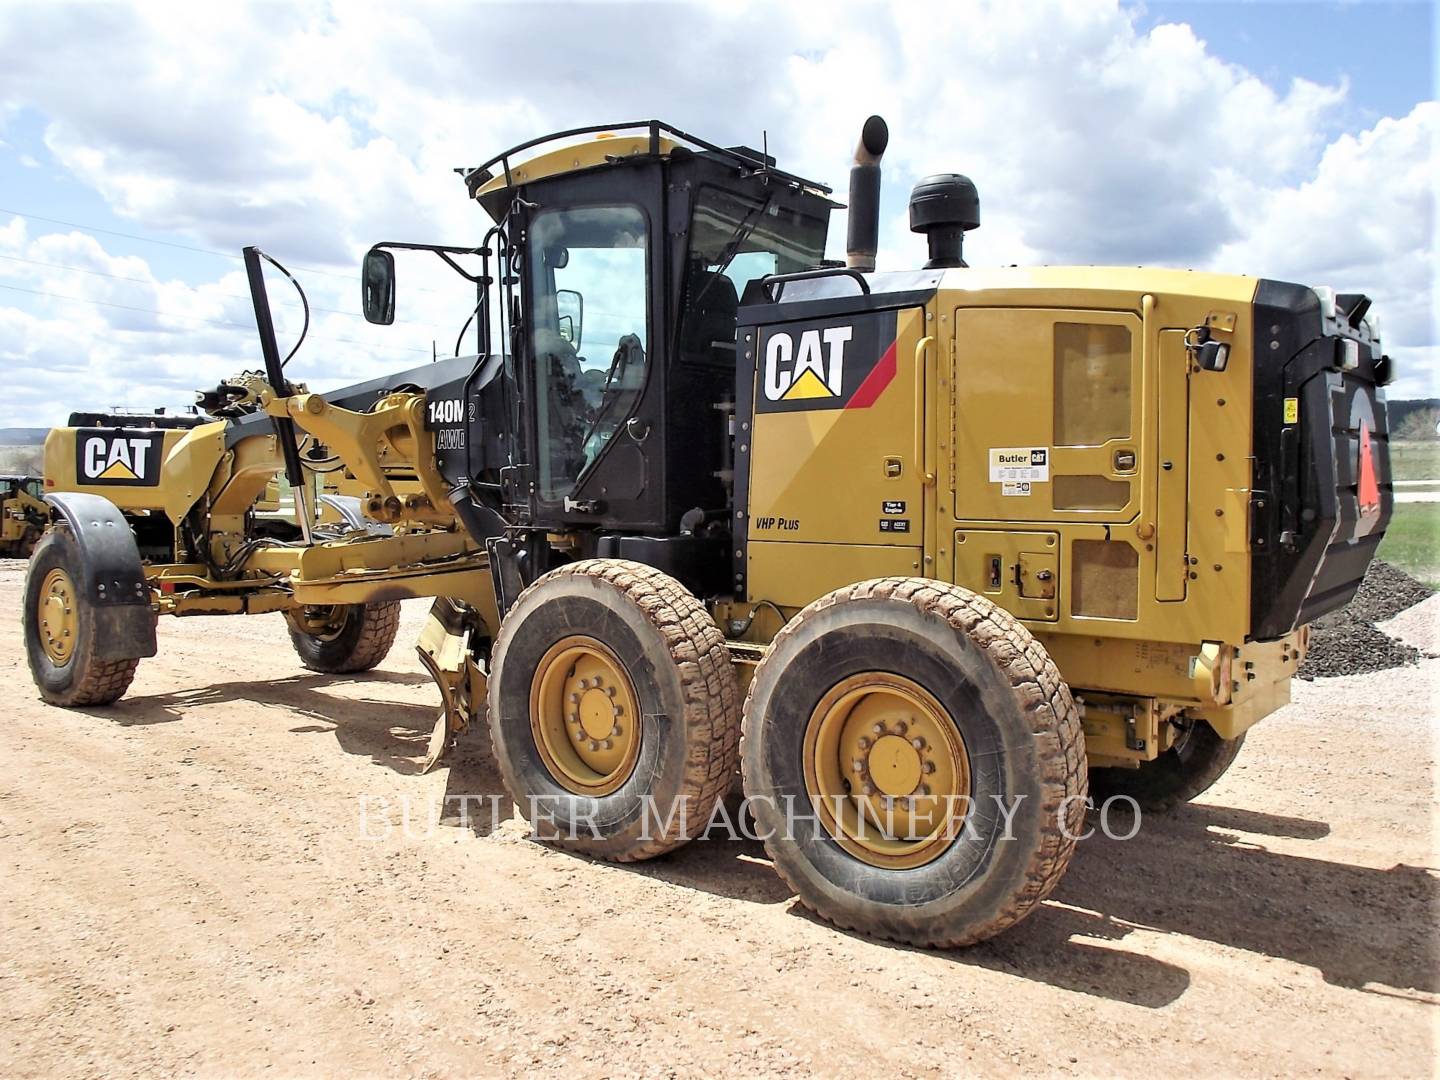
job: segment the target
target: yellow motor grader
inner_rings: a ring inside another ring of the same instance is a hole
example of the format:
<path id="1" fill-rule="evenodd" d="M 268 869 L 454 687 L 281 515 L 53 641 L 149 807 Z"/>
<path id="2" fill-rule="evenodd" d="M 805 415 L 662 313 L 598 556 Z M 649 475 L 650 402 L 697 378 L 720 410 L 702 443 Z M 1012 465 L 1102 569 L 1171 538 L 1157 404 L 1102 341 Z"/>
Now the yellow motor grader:
<path id="1" fill-rule="evenodd" d="M 79 424 L 50 433 L 45 488 L 54 521 L 31 561 L 24 612 L 31 666 L 44 698 L 62 705 L 102 704 L 122 695 L 140 658 L 154 653 L 156 615 L 283 612 L 304 663 L 333 672 L 376 664 L 393 638 L 397 600 L 436 597 L 419 649 L 445 702 L 431 755 L 470 723 L 485 725 L 509 793 L 543 836 L 598 858 L 635 861 L 673 850 L 703 832 L 737 772 L 772 859 L 806 905 L 840 925 L 925 946 L 974 943 L 1012 926 L 1046 898 L 1070 861 L 1088 798 L 1124 795 L 1151 811 L 1197 796 L 1231 764 L 1249 726 L 1285 702 L 1313 619 L 1350 599 L 1385 532 L 1392 506 L 1383 386 L 1391 376 L 1368 297 L 1249 277 L 1135 268 L 968 268 L 963 235 L 980 224 L 975 184 L 955 173 L 925 178 L 909 199 L 910 227 L 927 238 L 922 268 L 875 272 L 880 163 L 889 134 L 878 116 L 865 123 L 851 174 L 846 261 L 824 259 L 831 192 L 748 147 L 721 147 L 656 121 L 571 130 L 521 144 L 460 175 L 492 224 L 476 246 L 377 244 L 362 263 L 362 308 L 373 323 L 395 321 L 397 250 L 434 254 L 475 285 L 475 352 L 323 394 L 289 380 L 276 343 L 258 249 L 245 250 L 265 366 L 201 395 L 203 415 L 169 428 Z M 278 476 L 294 494 L 293 522 L 256 515 L 256 502 Z M 316 486 L 329 473 L 351 497 Z"/>
<path id="2" fill-rule="evenodd" d="M 42 477 L 28 475 L 0 474 L 0 557 L 27 559 L 48 522 L 49 510 L 43 500 Z"/>

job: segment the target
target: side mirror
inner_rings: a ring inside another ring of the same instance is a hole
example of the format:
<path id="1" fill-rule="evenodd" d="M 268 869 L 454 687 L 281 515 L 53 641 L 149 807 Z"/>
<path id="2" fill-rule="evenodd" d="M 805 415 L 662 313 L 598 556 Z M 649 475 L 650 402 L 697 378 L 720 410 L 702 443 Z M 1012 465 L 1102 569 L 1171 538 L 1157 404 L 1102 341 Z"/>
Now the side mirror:
<path id="1" fill-rule="evenodd" d="M 562 289 L 556 291 L 556 300 L 558 331 L 560 337 L 578 351 L 581 345 L 583 329 L 583 295 L 576 290 Z"/>
<path id="2" fill-rule="evenodd" d="M 365 254 L 362 267 L 362 311 L 367 322 L 382 325 L 391 325 L 394 321 L 396 289 L 394 256 L 389 252 L 378 248 L 373 248 Z"/>

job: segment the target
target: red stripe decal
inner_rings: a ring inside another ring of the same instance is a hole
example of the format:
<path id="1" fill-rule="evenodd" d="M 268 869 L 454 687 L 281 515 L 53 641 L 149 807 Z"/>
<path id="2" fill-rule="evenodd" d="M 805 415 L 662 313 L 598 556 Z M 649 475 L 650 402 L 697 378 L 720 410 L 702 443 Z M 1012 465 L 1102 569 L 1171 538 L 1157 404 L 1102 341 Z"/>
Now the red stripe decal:
<path id="1" fill-rule="evenodd" d="M 844 407 L 848 409 L 871 407 L 896 375 L 896 342 L 892 342 L 875 366 L 862 382 Z"/>

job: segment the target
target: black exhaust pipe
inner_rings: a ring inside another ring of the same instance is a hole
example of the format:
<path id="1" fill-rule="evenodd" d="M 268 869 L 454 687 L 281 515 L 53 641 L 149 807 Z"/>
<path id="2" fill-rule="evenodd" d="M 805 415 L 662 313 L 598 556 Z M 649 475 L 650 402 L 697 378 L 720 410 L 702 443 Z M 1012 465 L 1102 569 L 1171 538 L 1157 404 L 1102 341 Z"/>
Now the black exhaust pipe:
<path id="1" fill-rule="evenodd" d="M 849 203 L 847 227 L 847 267 L 864 272 L 875 271 L 878 246 L 881 176 L 880 161 L 887 147 L 889 134 L 886 122 L 879 115 L 872 115 L 865 121 L 850 174 Z"/>

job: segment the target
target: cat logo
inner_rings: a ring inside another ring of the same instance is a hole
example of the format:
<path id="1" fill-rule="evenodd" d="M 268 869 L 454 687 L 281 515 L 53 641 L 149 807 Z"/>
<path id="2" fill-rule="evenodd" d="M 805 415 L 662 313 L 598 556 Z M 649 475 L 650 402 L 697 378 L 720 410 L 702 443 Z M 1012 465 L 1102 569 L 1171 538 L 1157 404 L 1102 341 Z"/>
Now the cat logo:
<path id="1" fill-rule="evenodd" d="M 897 312 L 889 311 L 848 315 L 838 326 L 832 318 L 787 322 L 781 326 L 761 327 L 754 382 L 754 407 L 757 414 L 871 408 L 896 377 L 896 340 Z"/>
<path id="2" fill-rule="evenodd" d="M 789 333 L 778 331 L 771 334 L 765 345 L 763 391 L 767 401 L 796 401 L 808 399 L 840 398 L 844 385 L 845 350 L 853 335 L 852 326 L 836 326 L 820 329 L 808 329 L 798 333 L 798 341 Z"/>
<path id="3" fill-rule="evenodd" d="M 94 486 L 124 485 L 155 486 L 159 480 L 159 451 L 163 436 L 159 433 L 139 433 L 132 430 L 92 430 L 77 432 L 77 479 L 80 484 Z"/>

